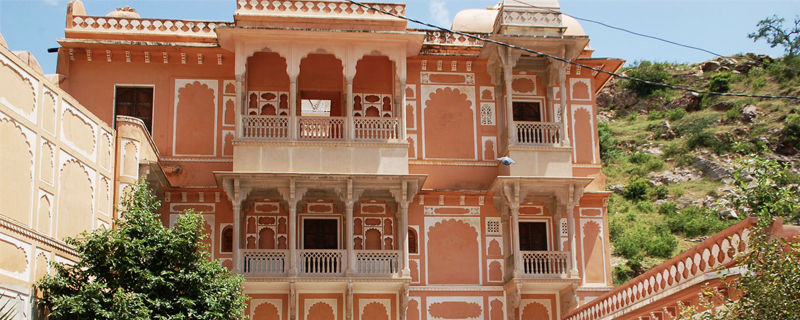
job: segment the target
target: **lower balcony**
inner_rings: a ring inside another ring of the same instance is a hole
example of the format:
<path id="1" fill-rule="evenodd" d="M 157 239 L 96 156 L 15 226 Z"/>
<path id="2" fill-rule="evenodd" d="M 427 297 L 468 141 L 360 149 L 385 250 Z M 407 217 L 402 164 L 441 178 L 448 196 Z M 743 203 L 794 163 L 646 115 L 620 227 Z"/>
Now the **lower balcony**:
<path id="1" fill-rule="evenodd" d="M 295 251 L 295 259 L 299 277 L 345 277 L 349 264 L 347 250 L 312 250 L 304 249 Z M 245 277 L 259 278 L 278 277 L 287 277 L 291 262 L 289 250 L 241 249 L 242 272 Z M 400 250 L 356 250 L 355 254 L 354 269 L 353 277 L 398 277 L 399 269 Z"/>
<path id="2" fill-rule="evenodd" d="M 570 271 L 569 262 L 569 251 L 520 251 L 519 269 L 523 278 L 564 278 L 568 277 Z M 513 266 L 516 258 L 513 254 L 507 258 L 506 266 Z M 506 268 L 510 272 L 509 279 L 514 276 L 514 268 Z"/>

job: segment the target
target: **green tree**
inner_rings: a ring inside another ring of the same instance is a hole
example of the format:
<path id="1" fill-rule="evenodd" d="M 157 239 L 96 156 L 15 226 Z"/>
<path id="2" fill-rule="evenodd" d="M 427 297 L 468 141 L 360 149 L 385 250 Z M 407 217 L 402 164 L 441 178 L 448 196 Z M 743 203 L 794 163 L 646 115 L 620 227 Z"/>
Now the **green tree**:
<path id="1" fill-rule="evenodd" d="M 55 275 L 43 277 L 36 285 L 43 295 L 41 302 L 48 311 L 51 319 L 237 319 L 243 314 L 246 298 L 242 293 L 242 276 L 232 276 L 218 261 L 209 259 L 208 246 L 201 242 L 207 236 L 204 232 L 204 222 L 201 215 L 190 212 L 180 215 L 172 228 L 165 228 L 156 212 L 160 205 L 143 179 L 124 197 L 121 219 L 115 221 L 117 229 L 99 229 L 89 233 L 83 232 L 79 238 L 70 238 L 65 241 L 74 247 L 80 259 L 74 266 L 65 266 L 53 263 Z"/>
<path id="2" fill-rule="evenodd" d="M 735 176 L 738 196 L 734 199 L 735 206 L 741 211 L 747 211 L 750 215 L 759 219 L 750 236 L 749 253 L 743 256 L 738 263 L 743 271 L 739 277 L 726 279 L 732 295 L 709 289 L 702 296 L 701 307 L 709 311 L 698 314 L 699 308 L 695 306 L 681 310 L 680 319 L 730 320 L 781 319 L 800 319 L 800 249 L 800 242 L 793 242 L 781 237 L 776 237 L 770 232 L 770 228 L 776 217 L 782 217 L 789 221 L 795 221 L 800 207 L 799 194 L 788 167 L 773 161 L 756 158 L 742 170 L 738 170 Z M 752 182 L 744 178 L 752 175 Z"/>
<path id="3" fill-rule="evenodd" d="M 772 48 L 780 45 L 784 47 L 787 57 L 791 58 L 800 53 L 800 15 L 796 16 L 794 22 L 794 27 L 785 29 L 784 25 L 785 19 L 775 15 L 760 21 L 757 25 L 758 31 L 747 36 L 755 41 L 762 39 L 766 40 Z"/>

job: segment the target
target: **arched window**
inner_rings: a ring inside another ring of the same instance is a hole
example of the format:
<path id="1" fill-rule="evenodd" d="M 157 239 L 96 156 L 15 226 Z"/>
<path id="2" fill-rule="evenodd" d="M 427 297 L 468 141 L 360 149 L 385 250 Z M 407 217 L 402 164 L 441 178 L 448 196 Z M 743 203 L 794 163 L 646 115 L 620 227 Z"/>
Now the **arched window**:
<path id="1" fill-rule="evenodd" d="M 412 229 L 414 228 L 409 228 L 408 231 L 408 250 L 410 254 L 417 254 L 419 253 L 417 243 L 418 243 L 416 230 Z"/>
<path id="2" fill-rule="evenodd" d="M 221 252 L 232 252 L 233 246 L 233 231 L 232 227 L 228 226 L 223 229 L 222 234 L 221 248 Z"/>

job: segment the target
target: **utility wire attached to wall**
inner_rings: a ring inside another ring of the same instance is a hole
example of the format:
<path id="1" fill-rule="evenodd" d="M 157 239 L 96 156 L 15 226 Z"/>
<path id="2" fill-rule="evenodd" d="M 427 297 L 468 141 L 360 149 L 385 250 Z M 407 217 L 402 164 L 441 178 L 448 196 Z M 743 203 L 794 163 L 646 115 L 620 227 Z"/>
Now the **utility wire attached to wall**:
<path id="1" fill-rule="evenodd" d="M 346 0 L 349 2 L 370 10 L 371 10 L 429 27 L 459 35 L 476 40 L 491 43 L 545 57 L 558 61 L 577 66 L 616 77 L 632 81 L 635 81 L 655 86 L 684 91 L 710 95 L 744 97 L 772 99 L 785 99 L 800 100 L 799 96 L 782 96 L 724 93 L 700 90 L 654 82 L 600 69 L 572 61 L 563 58 L 526 48 L 490 39 L 483 38 L 467 33 L 453 30 L 428 23 L 401 15 L 386 11 L 385 10 L 367 5 L 354 0 Z"/>

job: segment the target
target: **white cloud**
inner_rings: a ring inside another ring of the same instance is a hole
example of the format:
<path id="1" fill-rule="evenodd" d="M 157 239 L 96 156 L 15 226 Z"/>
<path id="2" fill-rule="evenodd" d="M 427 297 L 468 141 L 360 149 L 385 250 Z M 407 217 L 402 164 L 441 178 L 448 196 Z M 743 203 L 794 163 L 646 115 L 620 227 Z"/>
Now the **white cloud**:
<path id="1" fill-rule="evenodd" d="M 431 15 L 433 19 L 438 26 L 449 28 L 452 23 L 450 18 L 449 11 L 445 7 L 445 1 L 437 1 L 435 0 L 430 2 L 429 9 Z"/>

